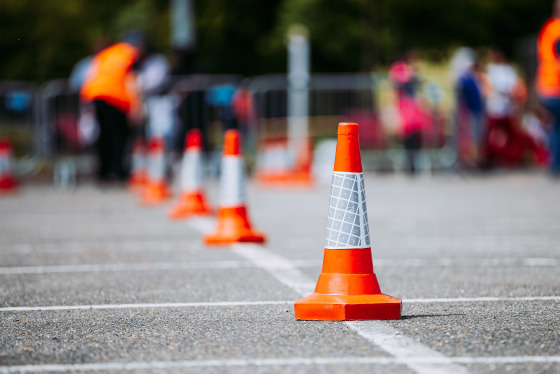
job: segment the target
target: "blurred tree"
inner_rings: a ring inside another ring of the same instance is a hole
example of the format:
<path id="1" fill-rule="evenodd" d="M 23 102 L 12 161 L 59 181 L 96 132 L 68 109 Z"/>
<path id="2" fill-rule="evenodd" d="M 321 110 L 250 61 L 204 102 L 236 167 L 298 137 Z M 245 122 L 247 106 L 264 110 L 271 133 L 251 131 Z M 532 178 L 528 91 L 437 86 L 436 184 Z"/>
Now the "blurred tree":
<path id="1" fill-rule="evenodd" d="M 528 35 L 535 35 L 551 13 L 552 0 L 532 2 L 528 0 L 423 0 L 217 0 L 194 0 L 196 23 L 198 71 L 210 73 L 235 73 L 251 75 L 286 71 L 286 31 L 292 23 L 306 24 L 311 36 L 312 72 L 342 71 L 367 71 L 379 65 L 386 65 L 407 47 L 422 51 L 436 51 L 446 55 L 450 48 L 461 45 L 476 47 L 496 45 L 512 57 L 516 41 Z M 160 52 L 167 52 L 169 47 L 169 0 L 132 0 L 128 1 L 100 0 L 93 1 L 81 0 L 0 0 L 0 80 L 21 79 L 38 81 L 67 76 L 76 62 L 90 53 L 94 42 L 101 38 L 117 40 L 124 31 L 131 28 L 139 29 L 147 35 L 154 49 Z"/>

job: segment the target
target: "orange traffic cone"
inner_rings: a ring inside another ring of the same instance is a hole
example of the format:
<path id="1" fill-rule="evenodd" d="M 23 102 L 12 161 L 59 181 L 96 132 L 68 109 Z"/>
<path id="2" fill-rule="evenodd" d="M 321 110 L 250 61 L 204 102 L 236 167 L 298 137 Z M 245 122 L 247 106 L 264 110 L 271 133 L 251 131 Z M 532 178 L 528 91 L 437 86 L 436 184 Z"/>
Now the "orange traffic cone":
<path id="1" fill-rule="evenodd" d="M 399 319 L 401 315 L 401 300 L 381 293 L 377 279 L 373 270 L 370 239 L 364 188 L 364 182 L 358 136 L 358 125 L 354 123 L 339 123 L 338 136 L 333 175 L 322 272 L 319 277 L 315 292 L 311 295 L 295 302 L 295 318 L 307 320 L 355 320 L 378 319 Z"/>
<path id="2" fill-rule="evenodd" d="M 144 140 L 138 138 L 133 145 L 132 152 L 132 156 L 131 175 L 129 181 L 129 188 L 134 189 L 141 188 L 145 186 L 147 182 L 146 161 L 146 149 Z"/>
<path id="3" fill-rule="evenodd" d="M 13 151 L 10 139 L 5 138 L 1 138 L 0 141 L 0 193 L 11 193 L 16 191 L 17 183 L 16 179 L 14 175 L 13 164 Z"/>
<path id="4" fill-rule="evenodd" d="M 243 159 L 241 155 L 240 136 L 238 130 L 229 130 L 225 133 L 224 142 L 224 149 L 221 167 L 220 194 L 220 204 L 217 221 L 217 230 L 213 233 L 204 237 L 205 244 L 216 245 L 230 244 L 237 242 L 249 242 L 262 243 L 266 240 L 263 234 L 252 229 L 248 216 L 247 209 L 245 203 L 245 195 Z"/>
<path id="5" fill-rule="evenodd" d="M 159 203 L 169 199 L 172 195 L 165 179 L 165 166 L 164 145 L 163 138 L 155 137 L 150 140 L 148 148 L 148 181 L 142 192 L 142 205 L 151 205 Z"/>
<path id="6" fill-rule="evenodd" d="M 207 204 L 205 195 L 202 189 L 203 168 L 202 161 L 202 135 L 199 129 L 193 129 L 186 135 L 184 153 L 182 162 L 181 179 L 181 194 L 177 203 L 169 213 L 169 217 L 173 219 L 178 219 L 187 217 L 191 215 L 200 215 L 211 214 L 212 210 Z"/>
<path id="7" fill-rule="evenodd" d="M 306 187 L 313 185 L 312 166 L 312 146 L 310 141 L 305 141 L 299 142 L 293 158 L 291 156 L 285 141 L 273 141 L 266 145 L 261 152 L 261 162 L 257 167 L 257 171 L 255 174 L 255 179 L 262 184 L 278 186 L 302 186 Z"/>

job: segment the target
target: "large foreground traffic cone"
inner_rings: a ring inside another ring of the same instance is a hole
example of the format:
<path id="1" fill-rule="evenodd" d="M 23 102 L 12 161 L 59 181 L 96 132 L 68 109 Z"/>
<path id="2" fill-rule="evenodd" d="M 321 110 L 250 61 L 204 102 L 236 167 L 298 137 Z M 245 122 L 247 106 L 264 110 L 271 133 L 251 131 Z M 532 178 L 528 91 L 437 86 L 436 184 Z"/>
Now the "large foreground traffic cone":
<path id="1" fill-rule="evenodd" d="M 204 237 L 205 244 L 216 245 L 230 244 L 237 242 L 247 242 L 262 243 L 266 240 L 263 234 L 252 229 L 247 210 L 245 199 L 244 172 L 243 161 L 241 154 L 240 136 L 238 130 L 229 130 L 225 133 L 224 142 L 224 148 L 221 166 L 220 193 L 220 203 L 217 220 L 217 228 L 215 232 Z"/>
<path id="2" fill-rule="evenodd" d="M 147 179 L 146 160 L 146 145 L 144 139 L 137 139 L 133 144 L 132 150 L 131 165 L 131 173 L 129 181 L 129 187 L 132 189 L 136 189 L 144 187 L 146 185 L 148 178 Z"/>
<path id="3" fill-rule="evenodd" d="M 373 270 L 370 239 L 364 188 L 364 182 L 358 136 L 358 125 L 354 123 L 339 123 L 338 136 L 332 183 L 322 272 L 319 277 L 315 292 L 311 295 L 295 302 L 295 318 L 307 320 L 355 320 L 378 319 L 399 319 L 401 315 L 401 300 L 381 293 L 377 279 Z"/>
<path id="4" fill-rule="evenodd" d="M 142 205 L 153 205 L 167 200 L 172 196 L 165 177 L 165 164 L 164 143 L 162 138 L 158 137 L 150 139 L 148 147 L 148 181 L 142 192 Z"/>
<path id="5" fill-rule="evenodd" d="M 181 191 L 178 202 L 169 213 L 169 217 L 173 219 L 178 219 L 187 217 L 193 215 L 202 215 L 211 214 L 212 210 L 207 203 L 206 199 L 202 186 L 203 172 L 202 149 L 202 135 L 199 129 L 193 129 L 188 132 L 185 141 L 185 146 L 181 169 L 181 176 L 180 185 Z"/>
<path id="6" fill-rule="evenodd" d="M 14 175 L 13 156 L 13 152 L 12 145 L 10 140 L 6 138 L 1 138 L 0 141 L 0 193 L 10 193 L 15 192 L 17 187 L 17 183 L 16 179 Z"/>

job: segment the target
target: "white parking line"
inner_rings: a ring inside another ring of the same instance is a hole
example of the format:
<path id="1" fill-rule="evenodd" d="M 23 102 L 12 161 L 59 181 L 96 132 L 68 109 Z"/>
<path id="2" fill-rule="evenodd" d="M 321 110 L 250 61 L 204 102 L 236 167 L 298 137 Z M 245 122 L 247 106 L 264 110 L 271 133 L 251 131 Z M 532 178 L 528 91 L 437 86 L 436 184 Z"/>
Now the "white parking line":
<path id="1" fill-rule="evenodd" d="M 220 307 L 243 306 L 274 305 L 293 304 L 295 300 L 281 300 L 277 301 L 256 301 L 210 302 L 169 303 L 149 303 L 127 304 L 68 305 L 50 306 L 28 306 L 0 307 L 0 312 L 33 311 L 52 311 L 75 310 L 110 309 L 132 309 L 155 308 L 175 308 L 179 307 L 183 308 L 192 307 Z M 540 296 L 536 297 L 476 297 L 470 298 L 466 297 L 456 298 L 437 298 L 415 299 L 402 299 L 403 304 L 430 303 L 448 303 L 483 302 L 526 302 L 549 301 L 560 301 L 560 296 Z M 311 283 L 300 283 L 294 282 L 293 285 L 305 289 L 309 289 Z"/>
<path id="2" fill-rule="evenodd" d="M 48 372 L 108 371 L 128 371 L 178 369 L 216 367 L 262 367 L 316 365 L 397 365 L 404 364 L 399 357 L 317 357 L 315 358 L 291 358 L 249 359 L 173 361 L 118 362 L 71 364 L 54 364 L 9 366 L 0 368 L 0 373 L 4 374 L 19 373 Z M 414 357 L 407 360 L 408 364 L 412 363 L 419 365 L 437 367 L 443 364 L 495 364 L 499 365 L 510 364 L 525 364 L 532 363 L 539 364 L 560 363 L 560 356 L 492 356 L 490 357 L 447 357 L 443 358 L 423 357 Z"/>
<path id="3" fill-rule="evenodd" d="M 0 312 L 17 312 L 40 311 L 57 311 L 80 310 L 96 310 L 119 309 L 141 309 L 164 308 L 177 308 L 200 307 L 224 307 L 247 306 L 276 305 L 283 305 L 293 303 L 293 299 L 289 301 L 259 301 L 205 302 L 166 303 L 148 303 L 126 304 L 109 304 L 87 305 L 70 305 L 48 306 L 34 306 L 6 307 L 0 308 Z"/>
<path id="4" fill-rule="evenodd" d="M 74 265 L 31 266 L 15 267 L 0 267 L 0 275 L 27 274 L 66 273 L 132 271 L 176 270 L 197 269 L 230 269 L 251 267 L 253 263 L 240 261 L 204 261 L 194 262 L 155 263 L 86 264 Z M 553 258 L 529 258 L 504 261 L 497 259 L 470 260 L 458 259 L 440 259 L 436 260 L 416 259 L 385 259 L 375 259 L 375 266 L 387 267 L 392 266 L 404 267 L 441 266 L 462 266 L 485 267 L 521 266 L 538 267 L 546 266 L 551 267 L 557 266 L 557 260 Z M 286 265 L 285 261 L 277 263 L 277 259 L 266 260 L 260 259 L 262 267 L 279 270 L 283 267 L 284 273 L 288 268 L 307 267 L 320 267 L 321 263 L 316 260 L 295 260 Z M 288 274 L 284 277 L 286 282 L 292 282 L 294 274 Z"/>
<path id="5" fill-rule="evenodd" d="M 253 265 L 246 261 L 192 261 L 190 262 L 160 263 L 137 263 L 105 264 L 66 265 L 50 266 L 4 267 L 0 269 L 0 275 L 27 274 L 69 273 L 96 272 L 134 271 L 178 270 L 199 269 L 230 269 L 252 267 Z"/>
<path id="6" fill-rule="evenodd" d="M 397 330 L 379 321 L 360 321 L 358 322 L 346 322 L 349 326 L 366 339 L 395 357 L 398 362 L 406 365 L 415 372 L 420 374 L 449 373 L 469 373 L 465 368 L 452 362 L 444 355 L 427 347 L 416 341 L 403 335 Z M 294 267 L 289 261 L 278 255 L 269 251 L 266 248 L 254 245 L 238 244 L 233 246 L 233 251 L 242 257 L 252 261 L 255 265 L 264 269 L 279 281 L 304 296 L 312 292 L 314 282 Z M 270 268 L 266 265 L 272 262 L 285 264 L 285 269 Z M 433 360 L 427 363 L 417 362 L 418 357 Z"/>
<path id="7" fill-rule="evenodd" d="M 117 239 L 105 240 L 101 239 L 62 241 L 53 241 L 45 240 L 34 243 L 0 243 L 0 248 L 2 248 L 2 254 L 12 254 L 16 255 L 20 254 L 55 253 L 73 253 L 77 252 L 82 253 L 86 250 L 96 250 L 101 249 L 115 251 L 129 251 L 133 252 L 146 251 L 166 251 L 177 250 L 193 252 L 198 251 L 202 251 L 203 247 L 199 240 L 191 241 L 182 238 L 174 240 L 173 239 L 147 238 L 141 240 L 135 239 L 123 238 Z"/>

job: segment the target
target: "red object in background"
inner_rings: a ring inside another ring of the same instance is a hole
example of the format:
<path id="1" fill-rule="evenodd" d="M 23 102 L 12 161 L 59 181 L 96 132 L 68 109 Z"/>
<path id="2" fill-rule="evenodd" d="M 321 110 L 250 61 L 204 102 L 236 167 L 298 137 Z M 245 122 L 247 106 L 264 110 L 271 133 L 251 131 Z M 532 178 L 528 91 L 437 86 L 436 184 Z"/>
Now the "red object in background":
<path id="1" fill-rule="evenodd" d="M 5 193 L 10 193 L 15 191 L 17 187 L 17 183 L 16 179 L 14 175 L 13 164 L 13 150 L 12 145 L 10 140 L 6 138 L 0 138 L 0 192 Z"/>
<path id="2" fill-rule="evenodd" d="M 548 153 L 546 149 L 539 145 L 526 133 L 515 124 L 513 118 L 509 117 L 497 118 L 489 116 L 487 124 L 488 128 L 486 137 L 485 152 L 486 159 L 492 166 L 513 167 L 520 166 L 527 156 L 533 161 L 542 166 L 546 166 L 548 159 Z"/>

